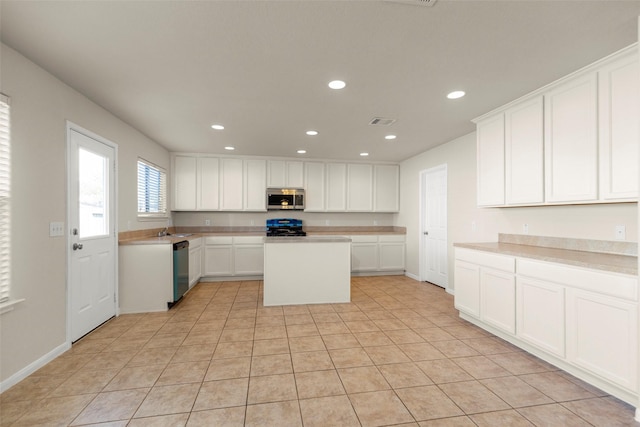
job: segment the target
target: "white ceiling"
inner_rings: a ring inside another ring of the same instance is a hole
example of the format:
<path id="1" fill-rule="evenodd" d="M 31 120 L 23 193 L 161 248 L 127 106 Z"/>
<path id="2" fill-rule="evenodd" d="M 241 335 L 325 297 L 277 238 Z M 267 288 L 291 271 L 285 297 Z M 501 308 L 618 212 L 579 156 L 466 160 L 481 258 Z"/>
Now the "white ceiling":
<path id="1" fill-rule="evenodd" d="M 296 157 L 297 149 L 307 149 L 304 158 L 355 160 L 363 150 L 370 153 L 368 161 L 399 161 L 473 131 L 472 119 L 636 41 L 640 1 L 478 1 L 440 0 L 432 7 L 387 1 L 0 1 L 1 40 L 171 151 L 226 153 L 223 146 L 236 146 L 234 154 Z M 375 127 L 367 124 L 374 116 L 398 119 L 391 127 Z M 334 92 L 325 85 L 335 78 L 346 80 L 347 88 Z M 444 96 L 453 89 L 466 90 L 467 97 L 452 101 Z M 210 124 L 224 123 L 225 131 L 213 131 Z M 308 128 L 320 131 L 318 137 L 305 136 Z M 385 141 L 387 132 L 399 136 L 395 141 Z"/>

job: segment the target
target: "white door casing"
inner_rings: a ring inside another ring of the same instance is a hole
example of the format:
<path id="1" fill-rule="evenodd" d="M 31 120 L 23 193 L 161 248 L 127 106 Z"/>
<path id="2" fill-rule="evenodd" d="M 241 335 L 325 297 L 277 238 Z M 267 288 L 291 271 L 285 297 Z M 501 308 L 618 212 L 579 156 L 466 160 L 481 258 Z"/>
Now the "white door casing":
<path id="1" fill-rule="evenodd" d="M 74 124 L 67 123 L 67 171 L 68 203 L 67 222 L 68 226 L 67 253 L 68 266 L 67 285 L 67 341 L 74 342 L 116 314 L 117 270 L 116 171 L 117 145 Z"/>
<path id="2" fill-rule="evenodd" d="M 448 259 L 447 218 L 447 165 L 445 164 L 420 172 L 420 179 L 420 260 L 420 280 L 430 282 L 446 289 L 448 288 Z"/>

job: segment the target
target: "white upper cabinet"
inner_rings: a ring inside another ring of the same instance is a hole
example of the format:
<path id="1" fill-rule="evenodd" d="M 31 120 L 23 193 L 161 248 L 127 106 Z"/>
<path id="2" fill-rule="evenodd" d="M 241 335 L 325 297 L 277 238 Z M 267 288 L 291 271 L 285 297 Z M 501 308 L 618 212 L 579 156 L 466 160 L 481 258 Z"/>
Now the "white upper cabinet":
<path id="1" fill-rule="evenodd" d="M 599 108 L 598 112 L 599 124 L 600 182 L 600 197 L 604 200 L 629 199 L 638 199 L 638 142 L 640 140 L 640 68 L 637 55 L 631 53 L 598 70 Z"/>
<path id="2" fill-rule="evenodd" d="M 325 199 L 326 180 L 325 177 L 325 164 L 320 162 L 305 162 L 304 166 L 305 172 L 305 211 L 312 212 L 321 212 L 326 210 Z"/>
<path id="3" fill-rule="evenodd" d="M 220 210 L 240 211 L 243 210 L 243 160 L 234 158 L 220 158 Z"/>
<path id="4" fill-rule="evenodd" d="M 543 134 L 543 96 L 538 96 L 531 100 L 519 104 L 506 110 L 505 116 L 505 200 L 507 205 L 543 203 L 544 199 L 543 186 L 544 182 L 543 147 L 544 143 Z"/>
<path id="5" fill-rule="evenodd" d="M 399 212 L 399 165 L 374 165 L 374 212 Z"/>
<path id="6" fill-rule="evenodd" d="M 326 182 L 326 211 L 347 211 L 347 165 L 343 163 L 326 163 L 326 173 L 327 177 Z"/>
<path id="7" fill-rule="evenodd" d="M 545 94 L 545 197 L 548 202 L 596 201 L 598 197 L 598 150 L 597 127 L 597 81 L 595 72 L 576 79 L 572 79 Z"/>
<path id="8" fill-rule="evenodd" d="M 347 164 L 347 211 L 370 212 L 373 210 L 373 166 L 370 164 Z"/>
<path id="9" fill-rule="evenodd" d="M 196 158 L 191 156 L 174 156 L 172 164 L 173 168 L 172 173 L 173 184 L 172 205 L 173 210 L 196 210 L 196 183 L 197 171 Z"/>
<path id="10" fill-rule="evenodd" d="M 219 159 L 212 157 L 201 157 L 197 159 L 197 177 L 198 181 L 197 190 L 199 195 L 198 199 L 197 208 L 199 210 L 218 210 L 220 207 L 219 174 Z"/>
<path id="11" fill-rule="evenodd" d="M 480 206 L 492 206 L 503 205 L 505 201 L 504 148 L 504 114 L 498 114 L 498 115 L 490 117 L 477 123 L 477 204 Z"/>
<path id="12" fill-rule="evenodd" d="M 637 201 L 639 176 L 640 104 L 640 66 L 637 46 L 630 46 L 503 107 L 474 120 L 477 126 L 477 166 L 478 206 L 526 206 L 564 204 L 583 204 Z"/>
<path id="13" fill-rule="evenodd" d="M 242 182 L 244 183 L 243 193 L 244 195 L 243 204 L 244 210 L 255 211 L 266 211 L 266 161 L 254 159 L 255 160 L 244 160 L 244 174 Z"/>
<path id="14" fill-rule="evenodd" d="M 267 187 L 272 188 L 304 188 L 304 163 L 300 161 L 268 160 L 267 179 Z"/>

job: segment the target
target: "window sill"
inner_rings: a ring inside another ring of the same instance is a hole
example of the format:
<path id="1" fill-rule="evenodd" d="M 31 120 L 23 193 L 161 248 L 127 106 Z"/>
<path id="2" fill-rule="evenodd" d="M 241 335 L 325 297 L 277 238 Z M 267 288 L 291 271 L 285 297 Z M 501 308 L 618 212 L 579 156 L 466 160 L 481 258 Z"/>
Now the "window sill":
<path id="1" fill-rule="evenodd" d="M 13 310 L 15 306 L 16 305 L 20 303 L 25 301 L 25 299 L 20 299 L 16 300 L 10 300 L 3 303 L 0 303 L 0 315 L 4 314 Z"/>

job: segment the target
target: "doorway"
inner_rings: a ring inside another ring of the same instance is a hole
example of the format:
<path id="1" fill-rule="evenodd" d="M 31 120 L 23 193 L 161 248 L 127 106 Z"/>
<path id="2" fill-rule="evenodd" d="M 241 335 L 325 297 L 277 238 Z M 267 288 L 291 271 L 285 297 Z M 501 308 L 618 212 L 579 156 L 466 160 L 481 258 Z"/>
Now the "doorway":
<path id="1" fill-rule="evenodd" d="M 420 172 L 420 244 L 419 248 L 420 264 L 420 281 L 426 281 L 446 289 L 448 285 L 448 255 L 447 224 L 447 165 L 445 164 Z"/>
<path id="2" fill-rule="evenodd" d="M 74 342 L 116 314 L 117 253 L 116 222 L 116 171 L 117 145 L 74 124 L 67 122 L 67 184 L 68 204 L 67 223 L 69 232 L 67 242 L 68 276 L 67 297 L 67 341 Z"/>

